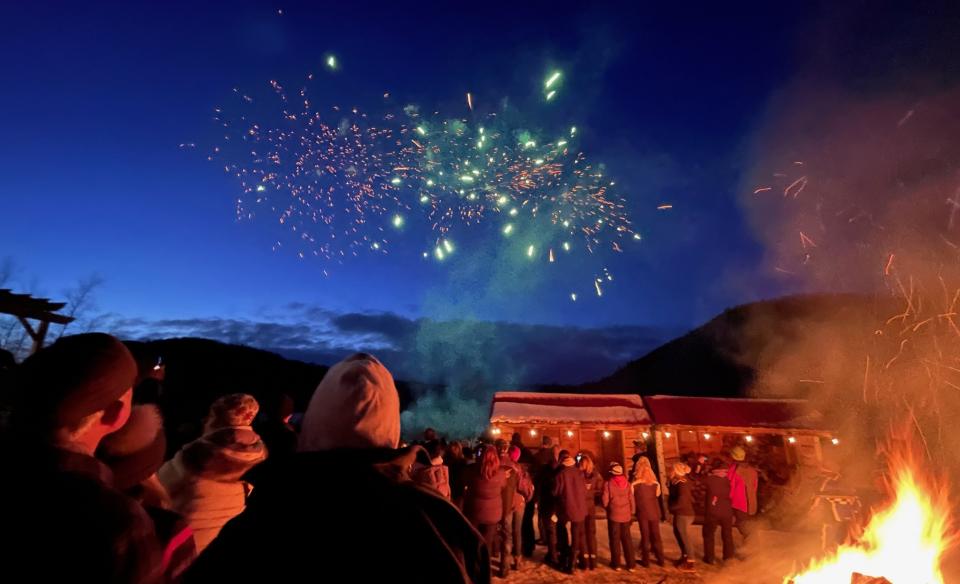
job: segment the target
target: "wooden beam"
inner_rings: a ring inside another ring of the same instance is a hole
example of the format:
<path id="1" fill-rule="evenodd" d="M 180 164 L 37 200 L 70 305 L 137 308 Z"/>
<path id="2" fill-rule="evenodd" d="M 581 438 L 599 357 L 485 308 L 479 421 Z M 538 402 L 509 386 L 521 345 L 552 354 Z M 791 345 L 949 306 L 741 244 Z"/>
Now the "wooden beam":
<path id="1" fill-rule="evenodd" d="M 37 335 L 33 338 L 34 342 L 32 348 L 31 353 L 35 353 L 40 350 L 43 346 L 48 329 L 49 325 L 49 321 L 41 321 Z"/>
<path id="2" fill-rule="evenodd" d="M 21 316 L 17 316 L 19 321 L 26 330 L 28 334 L 32 340 L 36 341 L 37 335 L 38 334 L 33 328 L 29 322 L 25 318 Z"/>

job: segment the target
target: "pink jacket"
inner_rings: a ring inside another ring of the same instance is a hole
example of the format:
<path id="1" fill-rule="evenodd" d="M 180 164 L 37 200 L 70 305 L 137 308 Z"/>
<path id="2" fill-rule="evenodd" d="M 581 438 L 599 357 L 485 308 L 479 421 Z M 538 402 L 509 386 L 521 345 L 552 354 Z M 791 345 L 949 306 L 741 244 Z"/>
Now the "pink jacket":
<path id="1" fill-rule="evenodd" d="M 730 483 L 730 493 L 731 505 L 734 510 L 738 510 L 747 513 L 748 509 L 747 486 L 743 478 L 737 472 L 737 464 L 734 463 L 729 467 L 727 476 Z"/>

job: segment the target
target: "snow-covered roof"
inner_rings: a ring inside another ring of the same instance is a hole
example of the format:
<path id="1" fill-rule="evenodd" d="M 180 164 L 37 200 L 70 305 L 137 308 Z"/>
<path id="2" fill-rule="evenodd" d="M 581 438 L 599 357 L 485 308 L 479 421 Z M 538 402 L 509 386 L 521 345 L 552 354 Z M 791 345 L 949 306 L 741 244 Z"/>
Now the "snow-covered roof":
<path id="1" fill-rule="evenodd" d="M 752 428 L 766 428 L 782 430 L 823 430 L 823 419 L 820 413 L 812 409 L 806 401 L 793 399 L 767 399 L 688 397 L 661 395 L 643 397 L 647 410 L 658 425 Z"/>
<path id="2" fill-rule="evenodd" d="M 628 424 L 649 425 L 651 420 L 639 395 L 629 394 L 583 394 L 516 392 L 498 392 L 494 393 L 490 423 L 534 424 L 576 423 L 581 424 Z"/>

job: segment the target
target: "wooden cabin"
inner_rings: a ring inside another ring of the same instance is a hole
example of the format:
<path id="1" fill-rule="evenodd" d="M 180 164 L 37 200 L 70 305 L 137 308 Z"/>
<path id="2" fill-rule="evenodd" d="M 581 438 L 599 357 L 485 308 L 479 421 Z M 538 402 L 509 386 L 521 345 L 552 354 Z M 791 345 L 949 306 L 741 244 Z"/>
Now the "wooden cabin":
<path id="1" fill-rule="evenodd" d="M 562 448 L 574 452 L 587 451 L 593 454 L 600 468 L 604 469 L 615 460 L 629 469 L 635 441 L 644 443 L 664 486 L 673 463 L 682 460 L 692 461 L 699 455 L 710 456 L 728 452 L 738 444 L 747 450 L 748 461 L 763 468 L 772 477 L 786 481 L 800 469 L 818 470 L 840 441 L 823 426 L 822 416 L 802 400 L 692 397 L 658 395 L 641 397 L 634 394 L 566 394 L 511 392 L 497 392 L 493 399 L 489 431 L 493 438 L 511 439 L 514 432 L 519 433 L 524 445 L 532 449 L 540 448 L 543 436 L 548 436 Z"/>
<path id="2" fill-rule="evenodd" d="M 513 392 L 496 392 L 493 398 L 489 431 L 494 438 L 503 438 L 509 441 L 514 433 L 519 433 L 525 446 L 532 449 L 541 448 L 543 436 L 549 436 L 555 444 L 573 453 L 586 452 L 593 454 L 598 468 L 605 469 L 613 460 L 622 464 L 630 459 L 633 453 L 633 440 L 652 440 L 652 422 L 640 396 L 628 394 L 577 394 Z"/>

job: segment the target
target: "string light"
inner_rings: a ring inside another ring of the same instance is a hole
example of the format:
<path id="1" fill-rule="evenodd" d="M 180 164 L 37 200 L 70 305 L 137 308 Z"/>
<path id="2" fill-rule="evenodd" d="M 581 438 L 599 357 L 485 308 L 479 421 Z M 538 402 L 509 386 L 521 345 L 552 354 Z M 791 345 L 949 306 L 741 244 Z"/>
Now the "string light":
<path id="1" fill-rule="evenodd" d="M 494 435 L 500 435 L 502 431 L 500 428 L 493 428 L 490 432 Z"/>
<path id="2" fill-rule="evenodd" d="M 753 436 L 751 435 L 746 435 L 745 437 L 745 441 L 748 443 L 752 443 L 753 439 Z"/>
<path id="3" fill-rule="evenodd" d="M 567 436 L 572 438 L 574 436 L 574 432 L 572 430 L 568 430 L 566 433 Z"/>
<path id="4" fill-rule="evenodd" d="M 603 431 L 603 436 L 606 440 L 607 439 L 611 436 L 611 433 L 608 431 Z"/>
<path id="5" fill-rule="evenodd" d="M 705 433 L 704 432 L 703 437 L 706 440 L 710 440 L 711 438 L 711 434 L 707 433 Z"/>
<path id="6" fill-rule="evenodd" d="M 530 436 L 536 436 L 537 434 L 537 433 L 536 429 L 531 429 L 529 432 Z"/>
<path id="7" fill-rule="evenodd" d="M 839 445 L 840 441 L 838 438 L 832 438 L 830 442 L 834 445 Z"/>
<path id="8" fill-rule="evenodd" d="M 642 432 L 642 436 L 644 439 L 648 439 L 649 437 L 649 433 L 647 432 Z"/>
<path id="9" fill-rule="evenodd" d="M 791 444 L 795 444 L 796 442 L 796 438 L 792 436 L 788 437 L 788 442 Z"/>
<path id="10" fill-rule="evenodd" d="M 667 439 L 671 438 L 672 434 L 672 433 L 668 431 L 664 433 L 664 435 Z"/>

